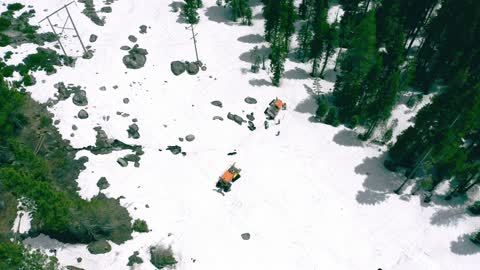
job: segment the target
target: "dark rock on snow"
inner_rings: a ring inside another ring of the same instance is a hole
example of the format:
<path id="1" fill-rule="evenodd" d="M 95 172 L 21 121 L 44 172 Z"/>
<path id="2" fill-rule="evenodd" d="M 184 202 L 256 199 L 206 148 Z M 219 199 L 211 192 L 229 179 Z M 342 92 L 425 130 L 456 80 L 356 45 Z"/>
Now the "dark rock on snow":
<path id="1" fill-rule="evenodd" d="M 257 102 L 258 101 L 254 98 L 251 97 L 247 97 L 243 100 L 247 103 L 250 104 L 256 104 Z"/>
<path id="2" fill-rule="evenodd" d="M 212 100 L 211 104 L 218 107 L 222 108 L 223 106 L 222 102 L 217 100 L 213 101 Z"/>
<path id="3" fill-rule="evenodd" d="M 81 119 L 85 119 L 89 117 L 89 116 L 88 112 L 83 109 L 81 109 L 78 113 L 78 118 Z"/>
<path id="4" fill-rule="evenodd" d="M 131 138 L 136 139 L 140 138 L 140 135 L 138 131 L 139 129 L 138 125 L 134 123 L 130 125 L 127 131 L 128 133 L 128 137 Z"/>
<path id="5" fill-rule="evenodd" d="M 88 100 L 86 94 L 87 93 L 83 90 L 78 90 L 74 95 L 72 100 L 75 105 L 80 106 L 84 106 L 88 105 Z"/>
<path id="6" fill-rule="evenodd" d="M 97 188 L 98 186 L 100 190 L 102 190 L 108 188 L 110 186 L 106 178 L 105 177 L 101 177 L 98 181 L 97 184 Z"/>
<path id="7" fill-rule="evenodd" d="M 240 125 L 242 125 L 243 122 L 246 122 L 242 117 L 235 114 L 228 113 L 227 116 L 227 118 L 235 122 Z"/>
<path id="8" fill-rule="evenodd" d="M 250 238 L 250 234 L 248 233 L 245 233 L 241 234 L 242 239 L 245 240 L 249 240 Z"/>
<path id="9" fill-rule="evenodd" d="M 186 64 L 180 61 L 174 61 L 172 62 L 171 63 L 171 70 L 173 74 L 177 76 L 181 74 L 186 70 Z"/>
<path id="10" fill-rule="evenodd" d="M 199 71 L 199 67 L 197 63 L 189 62 L 187 62 L 186 67 L 187 73 L 191 75 L 196 75 Z"/>
<path id="11" fill-rule="evenodd" d="M 219 116 L 215 116 L 214 115 L 213 120 L 218 120 L 223 121 L 224 120 L 223 117 Z"/>
<path id="12" fill-rule="evenodd" d="M 187 135 L 185 139 L 186 139 L 186 141 L 190 142 L 194 140 L 195 138 L 195 136 L 191 134 Z"/>
<path id="13" fill-rule="evenodd" d="M 141 24 L 139 33 L 143 34 L 147 33 L 147 26 L 146 25 L 142 25 Z"/>
<path id="14" fill-rule="evenodd" d="M 182 152 L 181 147 L 177 145 L 173 146 L 168 146 L 166 149 L 170 151 L 175 155 L 176 155 Z"/>
<path id="15" fill-rule="evenodd" d="M 122 158 L 118 158 L 117 161 L 118 164 L 123 167 L 127 167 L 128 166 L 128 162 Z"/>
<path id="16" fill-rule="evenodd" d="M 128 37 L 129 41 L 133 42 L 133 43 L 137 42 L 138 39 L 134 36 L 133 35 L 129 35 Z"/>
<path id="17" fill-rule="evenodd" d="M 89 41 L 93 43 L 94 42 L 96 41 L 98 37 L 96 36 L 98 35 L 92 34 L 91 33 L 89 40 Z"/>

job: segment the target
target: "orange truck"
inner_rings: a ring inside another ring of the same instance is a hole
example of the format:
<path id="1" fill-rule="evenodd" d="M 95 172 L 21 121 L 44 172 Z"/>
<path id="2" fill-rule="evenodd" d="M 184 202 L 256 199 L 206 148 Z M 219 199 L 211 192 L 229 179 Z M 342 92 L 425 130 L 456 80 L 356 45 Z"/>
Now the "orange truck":
<path id="1" fill-rule="evenodd" d="M 224 172 L 222 176 L 220 176 L 218 181 L 217 182 L 216 187 L 225 192 L 229 192 L 231 189 L 232 183 L 239 179 L 240 177 L 240 173 L 241 169 L 235 167 L 235 163 L 231 165 L 229 169 Z"/>
<path id="2" fill-rule="evenodd" d="M 280 110 L 286 110 L 286 103 L 285 103 L 281 100 L 277 98 L 276 98 L 270 102 L 268 107 L 267 108 L 264 113 L 265 113 L 268 119 L 273 120 L 278 114 Z"/>

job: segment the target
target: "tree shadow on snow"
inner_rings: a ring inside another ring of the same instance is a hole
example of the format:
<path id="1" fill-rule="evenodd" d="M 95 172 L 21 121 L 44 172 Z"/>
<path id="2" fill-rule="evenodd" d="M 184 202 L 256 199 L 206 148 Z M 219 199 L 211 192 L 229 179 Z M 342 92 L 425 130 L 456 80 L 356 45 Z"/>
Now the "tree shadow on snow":
<path id="1" fill-rule="evenodd" d="M 384 201 L 389 197 L 388 195 L 399 185 L 401 181 L 399 177 L 393 173 L 384 168 L 383 163 L 384 159 L 384 155 L 377 157 L 373 157 L 364 159 L 363 163 L 357 166 L 354 170 L 356 174 L 365 175 L 366 177 L 363 183 L 364 190 L 357 193 L 356 199 L 359 204 L 372 205 L 378 204 Z"/>
<path id="2" fill-rule="evenodd" d="M 465 219 L 467 215 L 466 212 L 465 208 L 461 207 L 456 207 L 458 208 L 442 209 L 441 209 L 434 213 L 430 219 L 430 223 L 433 225 L 442 226 L 453 226 L 457 225 L 459 221 Z"/>
<path id="3" fill-rule="evenodd" d="M 333 141 L 338 144 L 344 146 L 348 146 L 361 147 L 363 146 L 363 142 L 359 139 L 357 138 L 358 134 L 352 130 L 350 130 L 344 129 L 340 131 L 333 137 Z"/>
<path id="4" fill-rule="evenodd" d="M 458 237 L 456 241 L 452 241 L 450 244 L 450 250 L 454 253 L 458 255 L 472 255 L 480 253 L 480 247 L 476 245 L 469 239 L 470 235 L 466 234 L 463 235 Z"/>
<path id="5" fill-rule="evenodd" d="M 310 77 L 309 73 L 308 73 L 303 69 L 296 67 L 296 68 L 285 72 L 283 76 L 286 79 L 302 80 L 309 79 Z"/>
<path id="6" fill-rule="evenodd" d="M 258 34 L 250 34 L 238 38 L 237 40 L 244 43 L 251 43 L 253 44 L 265 42 L 264 38 L 262 35 Z"/>
<path id="7" fill-rule="evenodd" d="M 249 84 L 253 86 L 258 86 L 256 87 L 265 86 L 272 86 L 273 84 L 271 82 L 264 79 L 251 79 L 250 81 L 249 79 Z"/>
<path id="8" fill-rule="evenodd" d="M 254 64 L 254 59 L 252 59 L 252 56 L 253 48 L 247 52 L 242 53 L 239 57 L 240 60 L 251 64 Z M 258 48 L 258 54 L 261 56 L 265 56 L 267 59 L 270 52 L 271 50 L 264 45 L 261 46 L 263 47 Z"/>
<path id="9" fill-rule="evenodd" d="M 312 115 L 312 117 L 315 113 L 318 107 L 315 94 L 313 93 L 313 89 L 308 86 L 309 85 L 304 84 L 305 89 L 309 95 L 308 96 L 307 98 L 298 103 L 294 110 L 297 112 L 302 113 L 307 113 Z M 295 72 L 295 70 L 292 71 Z"/>
<path id="10" fill-rule="evenodd" d="M 326 69 L 323 75 L 323 80 L 333 83 L 335 83 L 337 79 L 337 72 L 332 69 L 328 69 L 327 71 Z"/>
<path id="11" fill-rule="evenodd" d="M 212 7 L 208 7 L 205 13 L 205 16 L 207 16 L 209 20 L 215 22 L 220 23 L 224 23 L 228 25 L 232 25 L 235 23 L 229 19 L 230 17 L 230 9 L 226 7 L 214 6 L 210 6 Z"/>
<path id="12" fill-rule="evenodd" d="M 300 59 L 299 60 L 297 55 L 296 52 L 292 51 L 293 52 L 288 53 L 287 58 L 289 61 L 294 63 L 301 64 L 305 64 L 305 62 L 302 62 Z"/>

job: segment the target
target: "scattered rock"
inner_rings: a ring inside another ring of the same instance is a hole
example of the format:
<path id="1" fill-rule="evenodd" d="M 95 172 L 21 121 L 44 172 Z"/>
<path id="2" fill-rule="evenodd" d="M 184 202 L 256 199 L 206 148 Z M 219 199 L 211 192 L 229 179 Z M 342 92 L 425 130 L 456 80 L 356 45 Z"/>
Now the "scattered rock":
<path id="1" fill-rule="evenodd" d="M 130 125 L 127 131 L 128 133 L 128 137 L 131 138 L 136 139 L 140 138 L 140 135 L 138 131 L 139 129 L 138 125 L 134 123 Z"/>
<path id="2" fill-rule="evenodd" d="M 238 152 L 234 151 L 226 154 L 229 156 L 236 155 L 237 153 Z"/>
<path id="3" fill-rule="evenodd" d="M 214 115 L 213 120 L 218 120 L 223 121 L 224 120 L 223 117 L 219 116 L 215 116 Z"/>
<path id="4" fill-rule="evenodd" d="M 80 106 L 84 106 L 88 105 L 88 100 L 86 95 L 86 91 L 82 90 L 78 90 L 74 95 L 72 100 L 75 105 Z"/>
<path id="5" fill-rule="evenodd" d="M 77 115 L 79 119 L 87 119 L 89 116 L 88 112 L 83 109 L 81 109 L 78 113 L 78 115 Z"/>
<path id="6" fill-rule="evenodd" d="M 256 104 L 257 102 L 258 101 L 254 98 L 251 97 L 247 97 L 243 100 L 247 103 L 250 104 Z"/>
<path id="7" fill-rule="evenodd" d="M 72 125 L 72 130 L 77 130 L 79 128 L 75 125 Z"/>
<path id="8" fill-rule="evenodd" d="M 60 122 L 60 120 L 55 120 L 54 123 L 54 125 L 58 125 Z"/>
<path id="9" fill-rule="evenodd" d="M 192 75 L 196 75 L 199 71 L 199 67 L 197 63 L 189 62 L 187 62 L 186 69 L 188 74 Z"/>
<path id="10" fill-rule="evenodd" d="M 211 104 L 218 107 L 222 108 L 223 106 L 222 102 L 217 100 L 213 101 L 212 100 Z"/>
<path id="11" fill-rule="evenodd" d="M 137 118 L 134 118 L 133 117 L 132 122 L 136 123 L 138 121 Z"/>
<path id="12" fill-rule="evenodd" d="M 82 58 L 85 59 L 89 59 L 93 58 L 94 54 L 95 53 L 91 50 L 89 50 L 83 54 Z"/>
<path id="13" fill-rule="evenodd" d="M 129 102 L 129 98 L 124 98 L 123 101 L 124 104 L 128 104 Z"/>
<path id="14" fill-rule="evenodd" d="M 98 89 L 101 91 L 106 91 L 106 87 L 104 86 L 102 86 Z"/>
<path id="15" fill-rule="evenodd" d="M 98 38 L 97 35 L 93 34 L 91 34 L 89 40 L 91 43 L 95 42 L 97 39 Z"/>
<path id="16" fill-rule="evenodd" d="M 142 34 L 148 33 L 147 32 L 147 26 L 146 25 L 142 25 L 141 24 L 139 33 Z"/>
<path id="17" fill-rule="evenodd" d="M 264 124 L 265 129 L 268 129 L 269 127 L 269 125 L 268 120 L 267 122 L 265 119 Z"/>
<path id="18" fill-rule="evenodd" d="M 114 89 L 118 89 L 118 85 L 114 85 L 113 88 Z"/>
<path id="19" fill-rule="evenodd" d="M 88 245 L 87 247 L 88 251 L 92 254 L 102 254 L 107 253 L 111 251 L 111 247 L 109 243 L 105 240 L 99 240 Z"/>
<path id="20" fill-rule="evenodd" d="M 137 69 L 141 68 L 145 65 L 146 61 L 146 55 L 148 54 L 147 50 L 138 47 L 138 45 L 135 45 L 129 52 L 129 54 L 123 57 L 123 62 L 127 68 L 133 69 Z"/>
<path id="21" fill-rule="evenodd" d="M 180 151 L 182 151 L 180 146 L 177 145 L 173 146 L 169 146 L 165 149 L 171 151 L 172 153 L 172 154 L 176 155 L 180 153 L 182 152 Z"/>
<path id="22" fill-rule="evenodd" d="M 249 130 L 254 131 L 256 128 L 253 122 L 252 121 L 248 121 L 248 126 Z"/>
<path id="23" fill-rule="evenodd" d="M 101 177 L 98 181 L 97 184 L 97 188 L 98 186 L 100 190 L 106 189 L 110 186 L 109 183 L 105 177 Z"/>
<path id="24" fill-rule="evenodd" d="M 245 233 L 241 234 L 242 239 L 245 240 L 249 240 L 250 238 L 250 234 L 248 233 Z"/>
<path id="25" fill-rule="evenodd" d="M 78 257 L 77 260 L 78 263 L 82 262 L 82 258 L 80 257 Z"/>
<path id="26" fill-rule="evenodd" d="M 177 76 L 181 74 L 186 70 L 186 64 L 180 61 L 174 61 L 172 62 L 171 63 L 171 70 L 173 74 Z"/>
<path id="27" fill-rule="evenodd" d="M 128 162 L 122 158 L 118 158 L 117 161 L 118 164 L 123 167 L 127 167 L 128 166 Z"/>
<path id="28" fill-rule="evenodd" d="M 240 125 L 242 125 L 243 122 L 246 122 L 242 117 L 235 114 L 231 114 L 230 111 L 227 115 L 227 118 L 235 122 Z"/>
<path id="29" fill-rule="evenodd" d="M 185 139 L 186 139 L 186 141 L 190 142 L 194 140 L 195 138 L 195 136 L 191 134 L 187 135 Z"/>
<path id="30" fill-rule="evenodd" d="M 140 161 L 140 157 L 138 155 L 134 154 L 129 154 L 125 156 L 122 158 L 128 162 L 138 162 Z"/>
<path id="31" fill-rule="evenodd" d="M 246 118 L 251 121 L 254 121 L 255 119 L 253 112 L 251 113 L 246 115 Z"/>
<path id="32" fill-rule="evenodd" d="M 138 39 L 134 36 L 133 35 L 129 35 L 128 38 L 128 40 L 134 43 L 136 43 Z"/>
<path id="33" fill-rule="evenodd" d="M 183 142 L 185 140 L 181 137 L 179 138 L 178 138 L 180 142 Z"/>
<path id="34" fill-rule="evenodd" d="M 127 51 L 131 49 L 132 48 L 126 45 L 124 45 L 119 48 L 122 50 L 126 50 Z"/>
<path id="35" fill-rule="evenodd" d="M 102 7 L 100 11 L 101 12 L 106 13 L 110 13 L 112 12 L 112 8 L 109 6 L 104 6 L 106 7 Z"/>

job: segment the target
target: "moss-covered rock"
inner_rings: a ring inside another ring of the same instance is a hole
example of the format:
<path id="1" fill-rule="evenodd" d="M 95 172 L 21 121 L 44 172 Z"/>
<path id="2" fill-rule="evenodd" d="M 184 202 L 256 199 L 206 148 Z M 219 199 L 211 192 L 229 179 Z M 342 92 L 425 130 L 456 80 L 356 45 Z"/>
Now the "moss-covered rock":
<path id="1" fill-rule="evenodd" d="M 111 247 L 109 243 L 108 242 L 104 240 L 100 240 L 92 243 L 87 246 L 88 251 L 92 254 L 102 254 L 107 253 L 111 251 Z"/>

